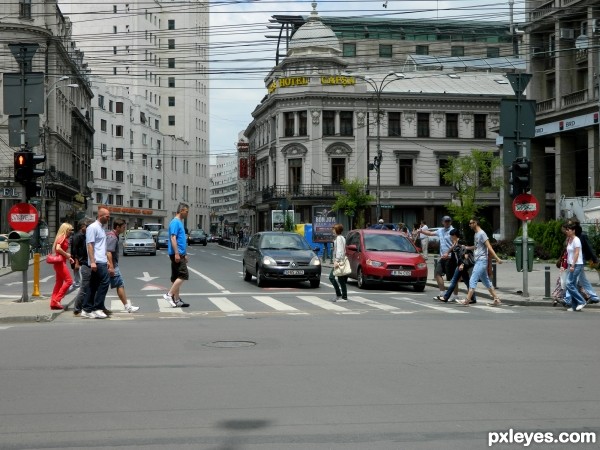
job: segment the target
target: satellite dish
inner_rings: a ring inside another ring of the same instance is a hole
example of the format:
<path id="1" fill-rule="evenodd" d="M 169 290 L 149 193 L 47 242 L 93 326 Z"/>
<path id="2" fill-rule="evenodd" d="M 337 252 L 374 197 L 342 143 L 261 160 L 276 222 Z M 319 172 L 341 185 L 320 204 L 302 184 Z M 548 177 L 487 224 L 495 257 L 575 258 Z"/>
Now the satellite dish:
<path id="1" fill-rule="evenodd" d="M 577 37 L 575 41 L 575 45 L 576 49 L 585 49 L 589 48 L 589 39 L 587 35 L 581 34 L 581 35 Z"/>
<path id="2" fill-rule="evenodd" d="M 94 187 L 94 182 L 90 180 L 90 181 L 87 182 L 87 187 L 91 189 Z"/>

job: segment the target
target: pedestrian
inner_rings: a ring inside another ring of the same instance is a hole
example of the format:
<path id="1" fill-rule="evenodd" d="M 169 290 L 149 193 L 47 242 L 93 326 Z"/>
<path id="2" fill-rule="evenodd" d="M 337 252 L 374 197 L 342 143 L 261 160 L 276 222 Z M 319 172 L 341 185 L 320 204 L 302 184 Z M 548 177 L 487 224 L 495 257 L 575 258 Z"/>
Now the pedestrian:
<path id="1" fill-rule="evenodd" d="M 69 247 L 70 236 L 73 231 L 73 226 L 68 223 L 63 223 L 59 228 L 53 244 L 53 251 L 58 255 L 63 256 L 62 261 L 53 264 L 56 277 L 54 288 L 50 300 L 50 308 L 53 310 L 63 310 L 64 308 L 60 303 L 66 294 L 73 282 L 70 272 L 67 266 L 67 261 L 72 263 L 73 259 L 67 251 Z"/>
<path id="2" fill-rule="evenodd" d="M 494 258 L 498 264 L 504 263 L 496 254 L 491 245 L 487 235 L 480 226 L 480 220 L 474 216 L 469 222 L 469 226 L 474 232 L 474 246 L 465 248 L 473 250 L 474 254 L 475 264 L 471 274 L 467 296 L 463 301 L 456 302 L 463 306 L 469 306 L 475 294 L 475 289 L 480 279 L 492 296 L 492 302 L 487 306 L 501 306 L 502 304 L 489 278 L 487 270 L 488 264 L 488 260 L 490 256 Z"/>
<path id="3" fill-rule="evenodd" d="M 567 239 L 567 264 L 568 262 L 566 289 L 570 296 L 570 302 L 566 305 L 568 311 L 581 311 L 586 304 L 585 300 L 578 289 L 578 282 L 584 266 L 583 261 L 583 253 L 581 249 L 581 241 L 576 234 L 577 225 L 569 222 L 566 227 Z"/>
<path id="4" fill-rule="evenodd" d="M 450 216 L 444 216 L 442 219 L 442 227 L 435 231 L 430 231 L 425 224 L 419 230 L 421 235 L 430 236 L 437 236 L 439 241 L 439 253 L 440 257 L 435 266 L 434 273 L 435 279 L 438 285 L 439 293 L 440 297 L 444 295 L 446 290 L 444 286 L 444 274 L 446 277 L 447 281 L 450 281 L 455 271 L 455 264 L 451 257 L 452 241 L 450 235 L 450 231 L 453 229 L 452 224 L 452 220 Z M 458 291 L 458 287 L 456 287 L 455 294 L 457 297 Z"/>
<path id="5" fill-rule="evenodd" d="M 106 294 L 110 284 L 106 251 L 106 235 L 104 227 L 109 221 L 110 217 L 110 213 L 106 207 L 99 207 L 96 220 L 86 228 L 86 243 L 88 255 L 88 262 L 91 270 L 89 288 L 83 304 L 82 318 L 106 319 L 113 312 L 109 310 L 104 305 Z"/>
<path id="6" fill-rule="evenodd" d="M 575 231 L 576 236 L 580 239 L 581 245 L 581 251 L 584 265 L 588 261 L 595 265 L 598 265 L 598 259 L 586 233 L 583 230 L 578 219 L 573 218 L 568 221 L 576 226 Z M 582 295 L 584 292 L 587 303 L 598 303 L 600 300 L 590 281 L 588 280 L 584 270 L 582 270 L 578 281 L 578 287 L 583 290 Z"/>
<path id="7" fill-rule="evenodd" d="M 78 258 L 73 254 L 75 253 L 73 249 L 74 247 L 74 241 L 75 236 L 79 233 L 74 231 L 71 235 L 69 241 L 70 252 L 74 261 L 70 265 L 73 272 L 73 283 L 71 286 L 72 290 L 77 289 L 80 287 L 81 278 L 80 269 L 80 264 Z"/>
<path id="8" fill-rule="evenodd" d="M 172 285 L 170 289 L 163 297 L 172 307 L 189 307 L 189 304 L 182 301 L 180 297 L 180 288 L 183 282 L 189 279 L 189 275 L 187 265 L 188 258 L 186 253 L 187 247 L 187 243 L 184 222 L 188 215 L 190 206 L 184 203 L 179 203 L 176 214 L 169 224 L 168 254 L 171 261 L 171 279 Z"/>
<path id="9" fill-rule="evenodd" d="M 133 306 L 127 297 L 124 285 L 124 281 L 121 275 L 118 263 L 119 257 L 119 235 L 126 229 L 126 222 L 122 219 L 116 219 L 113 223 L 113 230 L 107 233 L 107 239 L 106 243 L 107 255 L 108 269 L 110 281 L 110 287 L 117 290 L 117 293 L 123 305 L 124 312 L 132 313 L 139 310 L 139 306 Z"/>
<path id="10" fill-rule="evenodd" d="M 423 233 L 423 230 L 427 231 L 429 229 L 424 218 L 420 222 L 420 226 L 419 230 L 420 230 L 419 236 L 421 245 L 420 245 L 422 252 L 423 256 L 427 261 L 428 257 L 428 249 L 429 237 L 427 234 Z"/>
<path id="11" fill-rule="evenodd" d="M 342 276 L 338 276 L 336 282 L 336 277 L 334 274 L 334 269 L 338 267 L 339 265 L 344 264 L 346 241 L 344 237 L 341 233 L 343 232 L 343 225 L 338 223 L 333 226 L 333 232 L 335 236 L 333 243 L 333 266 L 329 275 L 329 279 L 335 289 L 336 297 L 331 300 L 334 302 L 348 302 L 347 291 L 347 285 L 348 275 Z"/>
<path id="12" fill-rule="evenodd" d="M 383 219 L 379 219 L 377 224 L 373 226 L 372 225 L 372 229 L 375 229 L 388 230 L 388 227 L 384 225 L 384 221 Z"/>
<path id="13" fill-rule="evenodd" d="M 89 292 L 89 288 L 91 272 L 88 262 L 87 248 L 86 243 L 86 234 L 87 226 L 93 223 L 93 219 L 88 217 L 83 219 L 78 222 L 78 231 L 73 235 L 72 244 L 72 257 L 78 260 L 80 270 L 81 280 L 79 290 L 74 301 L 74 315 L 78 317 L 81 313 L 84 301 Z"/>
<path id="14" fill-rule="evenodd" d="M 448 288 L 443 296 L 437 296 L 433 299 L 444 302 L 455 301 L 457 300 L 456 294 L 451 300 L 451 296 L 461 279 L 465 283 L 468 292 L 470 276 L 469 271 L 474 265 L 474 260 L 472 251 L 467 249 L 460 240 L 461 237 L 459 229 L 454 229 L 450 231 L 450 235 L 453 242 L 452 253 L 451 257 L 455 259 L 456 265 L 455 271 Z M 470 303 L 476 303 L 476 296 L 474 293 Z"/>

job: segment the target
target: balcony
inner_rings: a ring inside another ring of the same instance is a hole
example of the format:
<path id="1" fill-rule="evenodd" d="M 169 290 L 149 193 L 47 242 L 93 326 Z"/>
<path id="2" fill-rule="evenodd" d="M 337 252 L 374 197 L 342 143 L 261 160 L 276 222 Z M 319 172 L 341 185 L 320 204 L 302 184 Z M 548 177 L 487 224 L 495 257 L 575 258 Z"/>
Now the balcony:
<path id="1" fill-rule="evenodd" d="M 562 96 L 562 107 L 568 107 L 580 104 L 586 103 L 588 100 L 588 93 L 587 89 L 578 91 Z"/>
<path id="2" fill-rule="evenodd" d="M 262 195 L 262 200 L 265 202 L 273 200 L 285 199 L 296 200 L 322 198 L 326 198 L 330 199 L 335 198 L 335 194 L 341 194 L 346 192 L 341 185 L 302 184 L 293 186 L 281 185 L 276 185 L 265 188 L 261 191 Z"/>
<path id="3" fill-rule="evenodd" d="M 543 113 L 550 112 L 554 111 L 556 107 L 555 104 L 556 103 L 554 98 L 553 98 L 537 102 L 536 107 L 537 113 Z"/>
<path id="4" fill-rule="evenodd" d="M 534 9 L 530 14 L 530 18 L 531 22 L 534 22 L 542 19 L 550 15 L 558 9 L 554 5 L 554 0 L 549 1 L 543 4 L 539 7 Z"/>

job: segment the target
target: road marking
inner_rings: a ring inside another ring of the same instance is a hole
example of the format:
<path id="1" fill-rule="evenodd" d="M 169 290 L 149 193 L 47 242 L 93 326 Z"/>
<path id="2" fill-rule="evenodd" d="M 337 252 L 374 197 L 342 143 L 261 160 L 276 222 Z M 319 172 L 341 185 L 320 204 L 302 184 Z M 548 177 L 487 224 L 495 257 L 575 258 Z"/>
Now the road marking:
<path id="1" fill-rule="evenodd" d="M 227 298 L 213 297 L 208 297 L 209 302 L 210 301 L 222 311 L 230 313 L 233 312 L 244 312 L 241 308 Z"/>
<path id="2" fill-rule="evenodd" d="M 313 296 L 298 296 L 298 298 L 321 308 L 328 310 L 342 312 L 351 312 L 348 309 L 338 305 L 336 303 L 320 299 L 319 297 Z"/>
<path id="3" fill-rule="evenodd" d="M 429 305 L 424 303 L 412 301 L 411 299 L 404 297 L 403 298 L 393 297 L 393 299 L 395 299 L 407 302 L 416 305 L 432 309 L 446 313 L 453 314 L 466 314 L 467 312 L 468 311 L 463 311 L 446 307 Z"/>
<path id="4" fill-rule="evenodd" d="M 135 278 L 145 282 L 151 281 L 154 279 L 158 278 L 160 277 L 156 277 L 150 276 L 149 272 L 143 272 L 143 277 L 137 277 Z"/>
<path id="5" fill-rule="evenodd" d="M 188 313 L 184 312 L 182 308 L 173 307 L 163 298 L 157 298 L 157 303 L 159 307 L 159 311 L 163 313 L 169 313 L 182 315 L 186 315 Z"/>
<path id="6" fill-rule="evenodd" d="M 278 311 L 298 311 L 297 309 L 284 303 L 277 300 L 269 296 L 254 296 L 253 298 L 274 309 Z"/>
<path id="7" fill-rule="evenodd" d="M 515 313 L 515 311 L 498 307 L 492 307 L 485 305 L 479 305 L 473 304 L 469 306 L 474 308 L 488 312 L 495 313 L 504 314 L 508 313 L 510 314 Z"/>
<path id="8" fill-rule="evenodd" d="M 400 311 L 400 309 L 394 306 L 381 303 L 368 299 L 358 296 L 351 296 L 350 301 L 358 302 L 373 308 L 379 309 L 390 312 L 395 311 Z"/>
<path id="9" fill-rule="evenodd" d="M 188 266 L 188 270 L 196 274 L 212 285 L 216 288 L 222 291 L 229 293 L 229 291 L 224 287 L 205 275 L 194 269 Z"/>
<path id="10" fill-rule="evenodd" d="M 224 256 L 222 256 L 222 258 L 234 261 L 240 263 L 242 263 L 242 260 L 240 260 Z"/>

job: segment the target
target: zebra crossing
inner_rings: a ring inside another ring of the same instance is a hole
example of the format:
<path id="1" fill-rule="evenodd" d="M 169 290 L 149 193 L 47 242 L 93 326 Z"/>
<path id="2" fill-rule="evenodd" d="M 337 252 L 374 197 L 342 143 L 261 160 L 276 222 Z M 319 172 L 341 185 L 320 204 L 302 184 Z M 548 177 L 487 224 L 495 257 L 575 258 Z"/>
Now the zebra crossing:
<path id="1" fill-rule="evenodd" d="M 184 300 L 191 304 L 189 308 L 173 308 L 161 297 L 150 296 L 134 302 L 141 307 L 139 312 L 132 314 L 124 313 L 121 302 L 116 298 L 107 298 L 107 304 L 117 317 L 130 319 L 151 314 L 163 317 L 192 317 L 196 315 L 222 317 L 264 314 L 306 316 L 320 314 L 354 315 L 377 314 L 400 315 L 417 315 L 425 313 L 441 315 L 446 314 L 453 315 L 484 314 L 515 314 L 519 309 L 505 306 L 497 308 L 476 304 L 466 308 L 451 304 L 439 304 L 425 298 L 398 296 L 385 296 L 375 299 L 360 295 L 350 295 L 348 302 L 331 302 L 331 295 L 307 295 L 300 293 L 288 293 L 284 295 L 265 295 L 226 293 L 221 294 L 184 295 Z"/>

